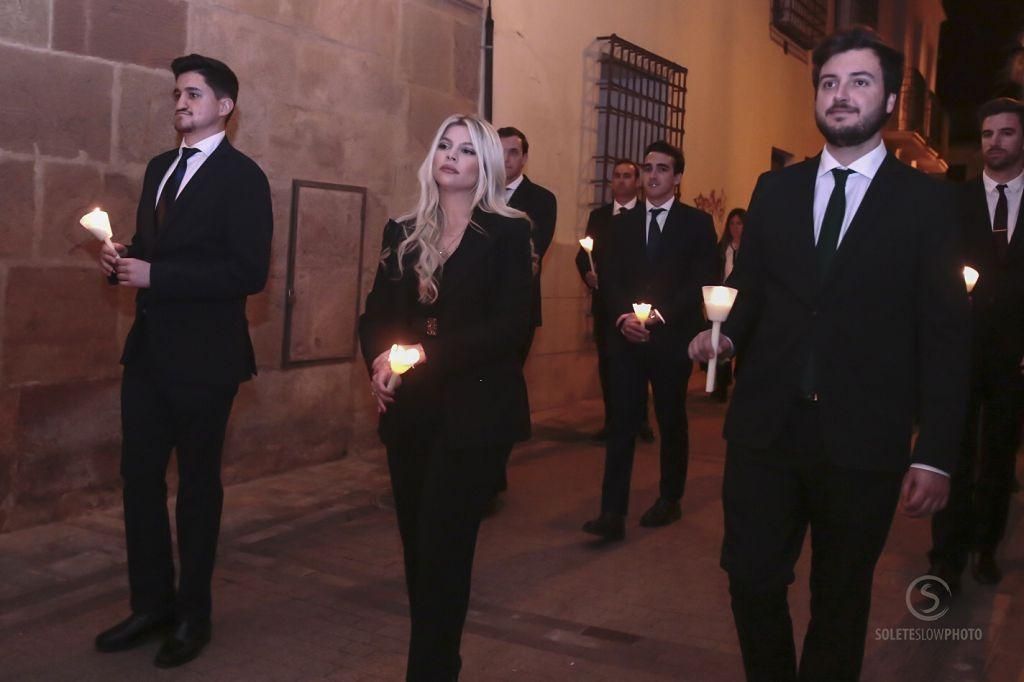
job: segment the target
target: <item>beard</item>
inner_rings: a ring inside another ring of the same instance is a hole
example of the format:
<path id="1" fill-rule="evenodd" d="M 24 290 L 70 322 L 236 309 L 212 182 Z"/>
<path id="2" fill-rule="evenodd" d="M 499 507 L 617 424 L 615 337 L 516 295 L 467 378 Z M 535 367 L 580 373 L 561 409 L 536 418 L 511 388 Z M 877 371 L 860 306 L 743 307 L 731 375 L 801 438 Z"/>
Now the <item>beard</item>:
<path id="1" fill-rule="evenodd" d="M 983 155 L 985 166 L 990 169 L 998 171 L 1010 169 L 1018 165 L 1024 155 L 1024 150 L 1020 150 L 1015 154 L 1002 149 L 1002 155 L 993 155 L 986 153 Z"/>
<path id="2" fill-rule="evenodd" d="M 836 147 L 852 147 L 860 145 L 867 141 L 882 129 L 889 115 L 885 110 L 884 104 L 862 116 L 859 122 L 853 124 L 838 126 L 833 126 L 828 123 L 826 116 L 816 112 L 816 123 L 819 130 L 828 143 Z"/>

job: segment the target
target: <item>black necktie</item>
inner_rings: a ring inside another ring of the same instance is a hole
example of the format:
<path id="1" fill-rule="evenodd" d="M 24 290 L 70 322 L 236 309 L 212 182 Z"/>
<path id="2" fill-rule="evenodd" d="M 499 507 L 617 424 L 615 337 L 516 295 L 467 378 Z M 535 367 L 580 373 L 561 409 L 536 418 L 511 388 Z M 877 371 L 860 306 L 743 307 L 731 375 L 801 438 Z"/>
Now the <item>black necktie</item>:
<path id="1" fill-rule="evenodd" d="M 662 208 L 652 208 L 650 211 L 650 219 L 647 232 L 646 253 L 648 260 L 653 263 L 656 259 L 658 248 L 661 238 L 661 229 L 657 219 L 660 213 L 666 210 Z"/>
<path id="2" fill-rule="evenodd" d="M 1000 184 L 995 187 L 999 193 L 992 224 L 993 239 L 998 262 L 1004 262 L 1008 248 L 1008 202 L 1005 194 L 1006 184 Z"/>
<path id="3" fill-rule="evenodd" d="M 848 176 L 854 171 L 846 169 L 836 168 L 832 170 L 834 181 L 834 187 L 829 199 L 820 229 L 817 247 L 819 274 L 823 277 L 827 272 L 831 261 L 837 249 L 842 226 L 846 210 L 845 186 Z"/>
<path id="4" fill-rule="evenodd" d="M 187 167 L 188 158 L 201 151 L 197 148 L 183 147 L 176 166 L 164 186 L 158 200 L 155 213 L 156 217 L 156 225 L 158 230 L 162 225 L 179 192 Z"/>

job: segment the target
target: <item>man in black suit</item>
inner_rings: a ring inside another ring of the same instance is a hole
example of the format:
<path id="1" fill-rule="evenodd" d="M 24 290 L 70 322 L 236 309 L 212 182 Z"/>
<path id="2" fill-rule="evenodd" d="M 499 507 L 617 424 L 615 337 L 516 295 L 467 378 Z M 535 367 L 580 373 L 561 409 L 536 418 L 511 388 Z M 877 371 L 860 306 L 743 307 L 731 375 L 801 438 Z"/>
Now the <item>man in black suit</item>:
<path id="1" fill-rule="evenodd" d="M 948 189 L 887 154 L 880 130 L 895 107 L 903 76 L 903 56 L 868 29 L 856 28 L 829 36 L 813 53 L 816 122 L 827 143 L 818 157 L 760 177 L 752 196 L 744 232 L 743 256 L 727 283 L 740 292 L 723 330 L 718 357 L 741 353 L 743 365 L 724 427 L 728 446 L 723 485 L 725 529 L 721 563 L 729 575 L 732 608 L 748 680 L 840 682 L 859 679 L 874 571 L 898 503 L 910 517 L 931 514 L 945 505 L 965 408 L 967 368 L 967 298 L 960 272 L 957 228 Z M 798 668 L 786 592 L 809 525 L 812 534 L 811 616 Z M 705 362 L 713 357 L 709 332 L 703 332 L 690 343 L 690 356 Z M 915 420 L 919 431 L 911 449 Z"/>
<path id="2" fill-rule="evenodd" d="M 682 151 L 662 140 L 648 145 L 641 169 L 646 198 L 643 206 L 613 218 L 609 247 L 600 260 L 609 347 L 611 387 L 611 426 L 607 443 L 600 516 L 585 523 L 582 530 L 611 541 L 624 538 L 624 521 L 627 510 L 635 441 L 642 419 L 648 380 L 653 388 L 654 409 L 659 428 L 661 478 L 658 498 L 639 520 L 644 527 L 662 526 L 680 519 L 688 456 L 688 429 L 685 407 L 686 385 L 693 366 L 685 352 L 685 342 L 703 326 L 701 287 L 715 282 L 717 267 L 716 236 L 711 216 L 674 198 L 684 170 Z M 632 311 L 636 301 L 652 305 L 651 317 L 645 325 Z"/>
<path id="3" fill-rule="evenodd" d="M 132 616 L 96 637 L 97 650 L 108 652 L 132 648 L 157 632 L 171 628 L 154 661 L 158 667 L 174 667 L 195 658 L 210 639 L 211 583 L 222 506 L 221 455 L 229 413 L 239 384 L 257 371 L 245 312 L 246 296 L 262 291 L 268 275 L 272 229 L 271 197 L 267 178 L 259 167 L 225 140 L 225 127 L 237 100 L 238 82 L 233 72 L 220 61 L 193 54 L 173 60 L 171 68 L 176 78 L 174 125 L 183 138 L 180 147 L 157 156 L 148 164 L 137 214 L 136 232 L 130 245 L 115 244 L 101 253 L 101 268 L 121 285 L 137 289 L 136 316 L 123 351 L 122 415 L 123 437 L 121 467 Z M 179 483 L 175 510 L 181 574 L 176 591 L 164 476 L 172 448 L 177 452 Z"/>
<path id="4" fill-rule="evenodd" d="M 975 552 L 972 574 L 979 584 L 996 584 L 1002 577 L 994 554 L 1005 532 L 1015 473 L 1016 454 L 1020 445 L 1021 420 L 1024 409 L 1024 378 L 1021 373 L 1024 356 L 1024 212 L 1021 207 L 1024 184 L 1024 103 L 1007 97 L 986 102 L 979 110 L 984 168 L 982 176 L 964 187 L 961 225 L 964 231 L 964 261 L 981 275 L 972 293 L 972 357 L 971 390 L 961 459 L 952 480 L 949 505 L 934 516 L 930 573 L 944 579 L 953 593 L 960 588 L 960 577 L 971 551 Z"/>
<path id="5" fill-rule="evenodd" d="M 640 175 L 639 168 L 633 161 L 619 158 L 614 164 L 610 185 L 614 201 L 591 210 L 584 234 L 593 239 L 594 245 L 590 258 L 581 246 L 577 253 L 575 263 L 581 277 L 591 293 L 591 309 L 594 339 L 597 350 L 599 380 L 605 409 L 602 429 L 594 435 L 596 440 L 606 440 L 610 420 L 608 362 L 608 346 L 603 291 L 599 286 L 597 265 L 609 242 L 612 216 L 634 209 L 638 200 Z M 646 395 L 643 410 L 644 417 L 639 434 L 642 440 L 653 443 L 654 437 L 647 416 Z"/>
<path id="6" fill-rule="evenodd" d="M 557 200 L 549 190 L 531 181 L 523 172 L 528 161 L 529 143 L 524 133 L 513 127 L 502 127 L 497 131 L 503 147 L 506 178 L 506 201 L 510 207 L 523 211 L 530 218 L 533 249 L 537 259 L 537 266 L 534 273 L 531 312 L 531 323 L 528 338 L 521 348 L 520 357 L 524 364 L 531 348 L 536 328 L 542 325 L 541 269 L 543 258 L 553 239 L 557 214 Z M 498 493 L 507 489 L 507 476 L 503 472 L 498 485 Z M 506 465 L 511 452 L 510 450 L 503 454 Z"/>

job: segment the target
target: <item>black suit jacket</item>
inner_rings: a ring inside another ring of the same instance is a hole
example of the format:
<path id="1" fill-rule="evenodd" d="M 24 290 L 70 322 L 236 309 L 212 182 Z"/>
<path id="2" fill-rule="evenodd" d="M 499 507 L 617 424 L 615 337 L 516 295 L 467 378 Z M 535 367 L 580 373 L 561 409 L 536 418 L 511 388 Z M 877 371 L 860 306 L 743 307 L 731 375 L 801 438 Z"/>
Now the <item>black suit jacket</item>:
<path id="1" fill-rule="evenodd" d="M 144 349 L 156 372 L 170 380 L 190 383 L 229 384 L 247 380 L 256 370 L 245 310 L 246 297 L 263 290 L 268 276 L 273 224 L 271 198 L 268 180 L 258 165 L 224 139 L 180 192 L 158 233 L 154 222 L 158 185 L 178 153 L 177 149 L 160 154 L 148 163 L 137 213 L 136 231 L 126 255 L 150 262 L 151 286 L 137 291 L 136 315 L 120 361 L 126 365 L 139 358 Z"/>
<path id="2" fill-rule="evenodd" d="M 429 305 L 420 303 L 414 269 L 415 253 L 406 254 L 401 275 L 397 266 L 397 248 L 406 237 L 406 228 L 391 220 L 384 230 L 381 261 L 359 325 L 361 348 L 371 373 L 373 359 L 396 343 L 406 345 L 422 343 L 427 357 L 426 363 L 405 373 L 395 401 L 381 418 L 379 432 L 385 444 L 392 444 L 400 433 L 411 430 L 440 428 L 445 445 L 454 448 L 498 447 L 528 437 L 530 425 L 526 388 L 518 352 L 530 331 L 531 281 L 530 229 L 528 221 L 477 211 L 458 248 L 443 266 L 438 301 Z"/>
<path id="3" fill-rule="evenodd" d="M 973 352 L 975 371 L 1006 380 L 1020 376 L 1020 361 L 1024 355 L 1024 209 L 1019 212 L 1004 264 L 998 261 L 991 231 L 991 220 L 982 179 L 979 177 L 963 186 L 961 205 L 964 249 L 964 262 L 977 270 L 980 276 L 972 294 Z"/>
<path id="4" fill-rule="evenodd" d="M 533 247 L 538 259 L 538 270 L 534 278 L 534 288 L 531 317 L 534 326 L 540 326 L 542 322 L 541 304 L 540 271 L 542 260 L 553 239 L 557 214 L 557 199 L 548 189 L 534 183 L 524 174 L 523 180 L 509 199 L 508 206 L 526 212 L 532 223 L 532 233 Z"/>
<path id="5" fill-rule="evenodd" d="M 646 204 L 640 201 L 632 210 L 612 218 L 610 246 L 601 256 L 600 286 L 604 289 L 604 302 L 609 334 L 621 313 L 633 313 L 633 302 L 648 302 L 666 318 L 667 324 L 652 327 L 652 337 L 661 337 L 679 343 L 681 352 L 685 353 L 685 343 L 705 325 L 702 310 L 703 301 L 701 287 L 715 283 L 717 275 L 716 236 L 711 215 L 674 200 L 665 221 L 656 261 L 651 265 L 646 256 Z M 612 351 L 630 346 L 617 331 L 612 334 Z"/>
<path id="6" fill-rule="evenodd" d="M 812 209 L 819 157 L 761 176 L 753 193 L 744 229 L 743 254 L 728 282 L 740 292 L 722 331 L 736 343 L 743 365 L 725 423 L 725 438 L 753 449 L 769 448 L 781 433 L 798 396 L 801 374 L 812 348 L 816 362 L 822 435 L 827 456 L 834 464 L 862 470 L 901 471 L 914 461 L 952 472 L 958 450 L 965 411 L 968 362 L 968 309 L 958 250 L 958 229 L 952 190 L 889 156 L 883 161 L 839 247 L 824 281 L 818 282 Z M 912 457 L 908 460 L 915 417 L 920 427 Z"/>

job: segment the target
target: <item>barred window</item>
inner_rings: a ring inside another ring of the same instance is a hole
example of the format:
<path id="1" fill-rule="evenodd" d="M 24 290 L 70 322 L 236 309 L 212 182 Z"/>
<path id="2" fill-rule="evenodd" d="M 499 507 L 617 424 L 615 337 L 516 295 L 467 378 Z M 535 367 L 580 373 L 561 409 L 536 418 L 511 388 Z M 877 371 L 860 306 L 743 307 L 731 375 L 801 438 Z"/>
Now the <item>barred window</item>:
<path id="1" fill-rule="evenodd" d="M 628 159 L 640 164 L 645 146 L 656 140 L 663 139 L 681 149 L 683 144 L 687 69 L 613 34 L 597 38 L 600 48 L 597 111 L 597 145 L 592 183 L 594 187 L 593 202 L 597 206 L 611 201 L 610 181 L 616 159 Z"/>

